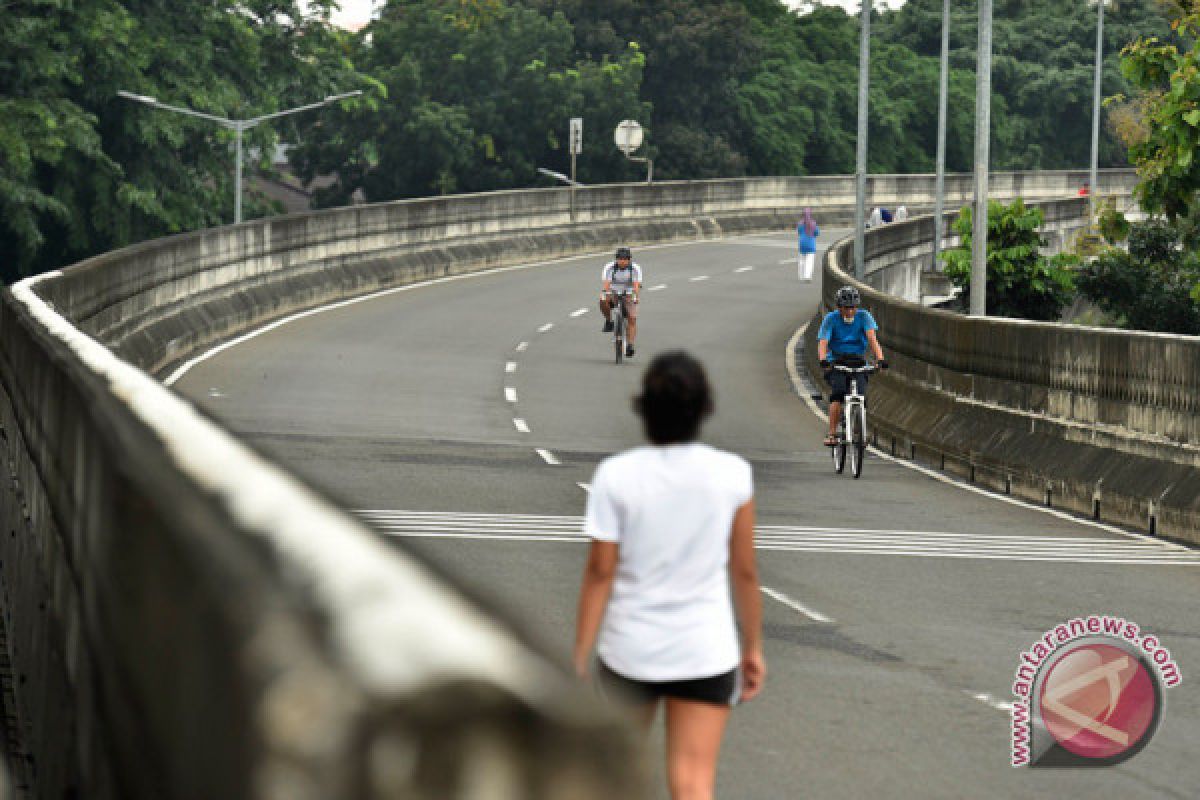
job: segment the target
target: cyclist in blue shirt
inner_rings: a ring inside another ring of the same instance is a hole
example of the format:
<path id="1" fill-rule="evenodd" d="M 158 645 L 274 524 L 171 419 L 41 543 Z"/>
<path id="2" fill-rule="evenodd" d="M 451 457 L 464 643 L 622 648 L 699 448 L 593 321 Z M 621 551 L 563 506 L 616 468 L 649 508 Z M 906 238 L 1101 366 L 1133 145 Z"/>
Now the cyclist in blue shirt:
<path id="1" fill-rule="evenodd" d="M 835 301 L 839 308 L 825 316 L 818 331 L 818 358 L 831 388 L 829 416 L 829 432 L 825 440 L 827 446 L 836 446 L 838 425 L 841 418 L 843 404 L 851 379 L 856 380 L 859 394 L 866 395 L 867 377 L 865 373 L 852 376 L 844 372 L 833 370 L 832 366 L 835 362 L 852 367 L 865 365 L 868 345 L 881 369 L 887 369 L 887 363 L 877 337 L 878 325 L 869 311 L 857 309 L 861 300 L 859 291 L 850 285 L 837 290 Z"/>

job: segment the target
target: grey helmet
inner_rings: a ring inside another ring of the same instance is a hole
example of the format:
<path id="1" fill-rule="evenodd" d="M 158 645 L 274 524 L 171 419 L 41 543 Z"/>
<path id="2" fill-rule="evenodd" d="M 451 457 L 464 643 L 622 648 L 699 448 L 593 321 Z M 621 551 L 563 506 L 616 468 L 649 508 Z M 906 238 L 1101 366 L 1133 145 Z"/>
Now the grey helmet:
<path id="1" fill-rule="evenodd" d="M 616 251 L 615 258 L 620 259 L 625 258 L 632 259 L 632 255 L 629 247 L 621 246 Z"/>
<path id="2" fill-rule="evenodd" d="M 853 306 L 859 306 L 861 302 L 860 292 L 854 287 L 850 286 L 844 286 L 837 291 L 835 302 L 838 307 Z"/>

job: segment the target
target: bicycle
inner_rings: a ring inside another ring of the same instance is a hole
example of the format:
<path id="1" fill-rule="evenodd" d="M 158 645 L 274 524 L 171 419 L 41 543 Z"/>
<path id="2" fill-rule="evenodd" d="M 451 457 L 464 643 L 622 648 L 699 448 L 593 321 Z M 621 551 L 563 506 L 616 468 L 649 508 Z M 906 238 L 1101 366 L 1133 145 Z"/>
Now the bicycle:
<path id="1" fill-rule="evenodd" d="M 858 381 L 853 377 L 860 374 L 865 375 L 878 371 L 878 365 L 851 367 L 834 363 L 832 369 L 850 374 L 848 390 L 844 399 L 841 424 L 837 442 L 831 449 L 835 472 L 841 474 L 844 470 L 847 455 L 850 454 L 851 472 L 855 479 L 860 478 L 867 445 L 867 433 L 865 397 L 858 392 Z"/>
<path id="2" fill-rule="evenodd" d="M 619 365 L 624 357 L 627 340 L 627 328 L 628 322 L 625 311 L 625 298 L 629 297 L 632 303 L 632 291 L 609 291 L 614 337 L 615 363 Z"/>

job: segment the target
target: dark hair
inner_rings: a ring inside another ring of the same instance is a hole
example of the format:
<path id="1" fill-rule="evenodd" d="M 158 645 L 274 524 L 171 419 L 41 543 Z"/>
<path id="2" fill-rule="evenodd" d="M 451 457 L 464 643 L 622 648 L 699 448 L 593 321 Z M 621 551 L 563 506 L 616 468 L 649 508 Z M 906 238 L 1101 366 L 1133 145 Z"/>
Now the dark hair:
<path id="1" fill-rule="evenodd" d="M 660 445 L 687 442 L 696 438 L 701 422 L 713 409 L 712 392 L 703 368 L 699 362 L 684 351 L 672 351 L 658 355 L 647 368 L 643 376 L 641 394 L 634 399 L 634 408 L 643 420 L 647 436 L 654 444 Z"/>

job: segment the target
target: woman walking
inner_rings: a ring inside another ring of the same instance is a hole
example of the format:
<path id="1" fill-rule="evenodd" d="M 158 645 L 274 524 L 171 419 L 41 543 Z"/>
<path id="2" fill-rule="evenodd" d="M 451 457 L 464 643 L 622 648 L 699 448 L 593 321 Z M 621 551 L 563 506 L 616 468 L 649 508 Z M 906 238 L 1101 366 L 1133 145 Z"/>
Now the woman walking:
<path id="1" fill-rule="evenodd" d="M 816 249 L 816 240 L 820 232 L 810 208 L 806 207 L 803 211 L 803 216 L 797 227 L 798 237 L 798 277 L 800 281 L 811 283 L 814 269 Z"/>
<path id="2" fill-rule="evenodd" d="M 585 529 L 592 541 L 581 587 L 573 661 L 578 676 L 590 678 L 592 645 L 597 644 L 596 681 L 605 696 L 627 699 L 644 728 L 651 726 L 660 703 L 665 706 L 668 782 L 673 800 L 707 800 L 713 796 L 721 738 L 732 706 L 761 692 L 766 673 L 761 634 L 761 600 L 753 546 L 754 506 L 751 466 L 742 458 L 695 441 L 702 421 L 713 409 L 711 391 L 701 364 L 679 350 L 658 356 L 648 367 L 635 405 L 651 443 L 605 459 L 595 471 L 587 506 Z"/>

